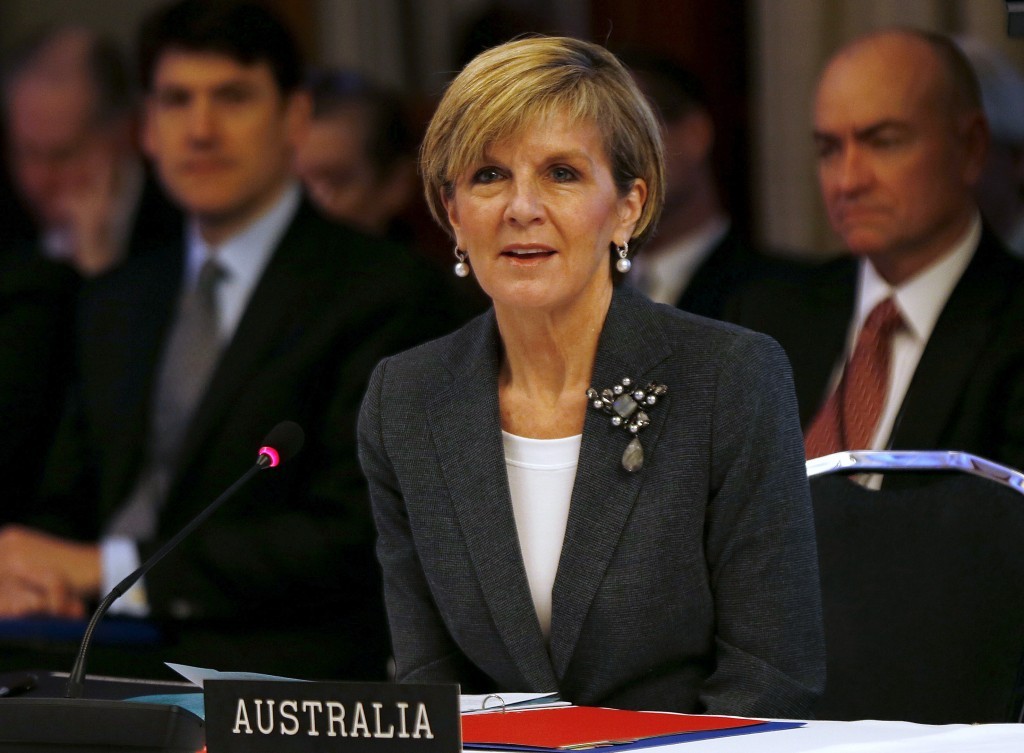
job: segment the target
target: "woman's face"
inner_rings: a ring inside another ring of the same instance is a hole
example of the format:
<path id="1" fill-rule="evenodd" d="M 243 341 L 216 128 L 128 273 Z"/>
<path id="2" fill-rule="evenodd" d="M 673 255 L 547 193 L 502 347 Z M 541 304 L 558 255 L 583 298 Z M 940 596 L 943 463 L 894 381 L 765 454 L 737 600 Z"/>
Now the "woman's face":
<path id="1" fill-rule="evenodd" d="M 646 194 L 646 183 L 638 179 L 624 197 L 618 194 L 599 129 L 591 122 L 573 122 L 561 114 L 528 124 L 518 136 L 491 145 L 482 160 L 469 166 L 456 180 L 453 195 L 444 202 L 460 248 L 466 251 L 480 285 L 499 307 L 556 310 L 605 294 L 612 288 L 608 244 L 627 242 L 641 213 Z"/>

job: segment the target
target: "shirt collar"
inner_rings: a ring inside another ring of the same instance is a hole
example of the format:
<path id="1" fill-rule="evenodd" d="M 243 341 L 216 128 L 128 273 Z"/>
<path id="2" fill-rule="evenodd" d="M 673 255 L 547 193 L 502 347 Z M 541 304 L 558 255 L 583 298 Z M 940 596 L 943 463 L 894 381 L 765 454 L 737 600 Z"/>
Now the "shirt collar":
<path id="1" fill-rule="evenodd" d="M 213 247 L 202 238 L 196 218 L 189 218 L 187 228 L 187 245 L 186 280 L 190 286 L 195 283 L 200 269 L 207 258 L 215 255 L 225 274 L 225 279 L 246 289 L 254 287 L 299 205 L 301 193 L 298 183 L 293 181 L 286 188 L 276 203 L 265 213 L 233 236 Z"/>
<path id="2" fill-rule="evenodd" d="M 709 250 L 724 237 L 729 227 L 729 220 L 724 215 L 716 215 L 701 226 L 658 253 L 640 255 L 644 265 L 659 275 L 673 277 L 683 268 L 685 268 L 692 257 L 701 255 Z"/>
<path id="3" fill-rule="evenodd" d="M 698 267 L 728 232 L 731 223 L 726 216 L 719 214 L 711 218 L 698 228 L 655 253 L 641 253 L 636 258 L 637 266 L 634 270 L 634 278 L 646 280 L 645 292 L 656 301 L 675 304 Z"/>
<path id="4" fill-rule="evenodd" d="M 981 223 L 980 216 L 976 211 L 964 235 L 942 258 L 902 284 L 894 287 L 884 280 L 866 258 L 862 260 L 859 269 L 858 297 L 856 314 L 858 331 L 873 308 L 890 295 L 894 297 L 909 331 L 917 339 L 925 341 L 929 338 L 939 316 L 953 290 L 973 256 L 981 236 Z"/>

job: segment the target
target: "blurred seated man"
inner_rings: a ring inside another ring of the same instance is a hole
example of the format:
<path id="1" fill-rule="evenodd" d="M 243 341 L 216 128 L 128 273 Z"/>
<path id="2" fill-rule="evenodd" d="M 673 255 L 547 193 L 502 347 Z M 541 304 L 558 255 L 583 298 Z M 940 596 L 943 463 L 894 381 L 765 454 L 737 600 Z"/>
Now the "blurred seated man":
<path id="1" fill-rule="evenodd" d="M 991 142 L 988 157 L 976 190 L 976 197 L 983 215 L 996 233 L 1017 256 L 1024 256 L 1024 75 L 999 51 L 979 39 L 962 38 L 957 40 L 978 76 L 984 108 L 991 132 Z"/>
<path id="2" fill-rule="evenodd" d="M 808 457 L 855 449 L 943 449 L 968 451 L 1019 468 L 1024 466 L 1024 263 L 1014 259 L 982 220 L 972 194 L 985 163 L 988 135 L 976 78 L 960 50 L 947 37 L 915 30 L 888 30 L 870 34 L 841 49 L 829 62 L 818 84 L 813 114 L 820 186 L 831 225 L 844 243 L 846 255 L 808 275 L 806 281 L 761 283 L 738 300 L 733 319 L 774 336 L 785 348 L 793 368 Z"/>
<path id="3" fill-rule="evenodd" d="M 145 247 L 166 230 L 171 210 L 154 189 L 144 190 L 143 170 L 134 141 L 134 104 L 127 70 L 117 47 L 86 29 L 56 28 L 40 32 L 23 41 L 4 63 L 4 154 L 12 195 L 3 220 L 26 213 L 30 221 L 5 235 L 0 254 L 0 425 L 4 426 L 0 449 L 9 466 L 0 483 L 0 494 L 4 499 L 0 522 L 18 521 L 29 515 L 47 452 L 63 408 L 70 375 L 73 302 L 79 276 L 94 276 L 116 264 L 132 242 Z"/>
<path id="4" fill-rule="evenodd" d="M 296 154 L 296 169 L 311 198 L 326 215 L 378 236 L 409 240 L 396 225 L 398 216 L 415 196 L 418 188 L 415 167 L 416 144 L 400 101 L 397 97 L 353 72 L 341 71 L 323 71 L 313 76 L 308 83 L 313 103 L 313 118 Z"/>
<path id="5" fill-rule="evenodd" d="M 44 31 L 25 41 L 8 62 L 4 86 L 7 150 L 13 186 L 35 222 L 39 233 L 30 250 L 69 264 L 82 276 L 91 277 L 111 269 L 133 249 L 145 248 L 180 223 L 180 218 L 146 176 L 136 142 L 136 112 L 134 90 L 120 50 L 111 42 L 86 29 L 61 27 Z"/>
<path id="6" fill-rule="evenodd" d="M 286 418 L 305 428 L 306 445 L 296 459 L 257 477 L 162 561 L 117 607 L 158 621 L 170 643 L 146 664 L 127 652 L 128 666 L 90 665 L 98 671 L 154 675 L 163 660 L 306 677 L 384 679 L 388 650 L 370 512 L 355 447 L 356 415 L 370 371 L 383 356 L 446 331 L 454 315 L 430 272 L 404 250 L 327 220 L 306 201 L 291 170 L 295 146 L 308 122 L 309 100 L 300 89 L 302 67 L 298 49 L 286 27 L 259 2 L 184 0 L 155 11 L 140 34 L 140 68 L 146 92 L 145 145 L 167 190 L 188 216 L 176 234 L 84 286 L 79 310 L 76 395 L 54 451 L 39 512 L 48 528 L 7 527 L 0 532 L 0 616 L 33 614 L 80 615 L 252 466 L 267 431 Z"/>
<path id="7" fill-rule="evenodd" d="M 746 283 L 773 273 L 781 273 L 787 266 L 756 249 L 743 230 L 728 216 L 722 204 L 712 162 L 715 129 L 704 87 L 694 74 L 673 60 L 656 56 L 635 54 L 624 57 L 639 85 L 661 115 L 666 159 L 666 199 L 657 234 L 636 258 L 629 279 L 654 300 L 712 318 L 722 318 L 729 297 Z"/>

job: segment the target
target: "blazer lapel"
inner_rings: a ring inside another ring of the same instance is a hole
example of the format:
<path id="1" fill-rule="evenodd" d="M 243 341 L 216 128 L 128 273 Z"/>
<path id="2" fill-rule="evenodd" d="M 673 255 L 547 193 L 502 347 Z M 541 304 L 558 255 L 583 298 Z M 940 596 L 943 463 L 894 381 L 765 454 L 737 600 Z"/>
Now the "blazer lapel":
<path id="1" fill-rule="evenodd" d="M 820 283 L 809 286 L 807 308 L 792 321 L 800 328 L 796 346 L 783 343 L 792 366 L 802 427 L 807 427 L 827 398 L 833 373 L 845 352 L 848 332 L 855 306 L 857 282 L 857 264 L 852 260 L 843 260 L 828 268 Z"/>
<path id="2" fill-rule="evenodd" d="M 891 443 L 894 449 L 917 449 L 932 447 L 942 441 L 943 429 L 947 425 L 990 335 L 993 312 L 1002 307 L 1009 292 L 1007 281 L 1015 279 L 1013 273 L 1001 271 L 1001 252 L 986 229 L 975 255 L 941 313 L 916 369 L 893 430 Z"/>
<path id="3" fill-rule="evenodd" d="M 496 324 L 492 312 L 478 320 L 468 348 L 453 348 L 447 367 L 452 378 L 428 410 L 428 418 L 448 490 L 473 567 L 496 629 L 525 681 L 523 686 L 554 691 L 556 683 L 529 589 L 512 510 L 501 432 L 497 381 L 500 353 Z"/>
<path id="4" fill-rule="evenodd" d="M 103 482 L 101 505 L 108 513 L 122 504 L 137 476 L 149 440 L 151 405 L 155 376 L 167 330 L 173 320 L 182 276 L 182 256 L 180 243 L 153 248 L 128 260 L 125 265 L 107 277 L 88 283 L 82 292 L 82 318 L 90 346 L 82 351 L 81 362 L 88 409 L 105 436 L 105 466 L 109 477 Z"/>
<path id="5" fill-rule="evenodd" d="M 609 416 L 588 406 L 565 538 L 553 591 L 553 607 L 550 648 L 558 678 L 564 678 L 584 621 L 617 546 L 620 536 L 643 484 L 644 469 L 628 474 L 621 465 L 622 455 L 632 438 L 627 432 L 611 425 Z M 616 290 L 601 336 L 591 385 L 598 390 L 615 385 L 628 376 L 637 384 L 646 385 L 650 371 L 669 354 L 661 330 L 652 314 L 653 306 L 634 291 L 623 286 Z M 657 410 L 651 412 L 652 422 L 639 435 L 647 464 L 656 451 L 663 424 L 658 418 L 668 411 Z M 671 392 L 660 399 L 666 401 L 673 399 Z"/>

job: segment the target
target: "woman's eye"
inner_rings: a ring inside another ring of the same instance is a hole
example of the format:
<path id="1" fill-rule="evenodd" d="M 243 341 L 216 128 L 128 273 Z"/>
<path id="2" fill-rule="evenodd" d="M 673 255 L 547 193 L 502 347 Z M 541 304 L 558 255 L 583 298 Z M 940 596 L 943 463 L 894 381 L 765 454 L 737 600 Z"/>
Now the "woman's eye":
<path id="1" fill-rule="evenodd" d="M 551 174 L 554 179 L 559 182 L 564 182 L 574 180 L 576 179 L 577 175 L 574 171 L 569 168 L 562 166 L 552 168 Z"/>
<path id="2" fill-rule="evenodd" d="M 489 184 L 499 179 L 501 175 L 498 169 L 493 167 L 485 167 L 475 172 L 473 176 L 472 182 L 478 184 Z"/>

